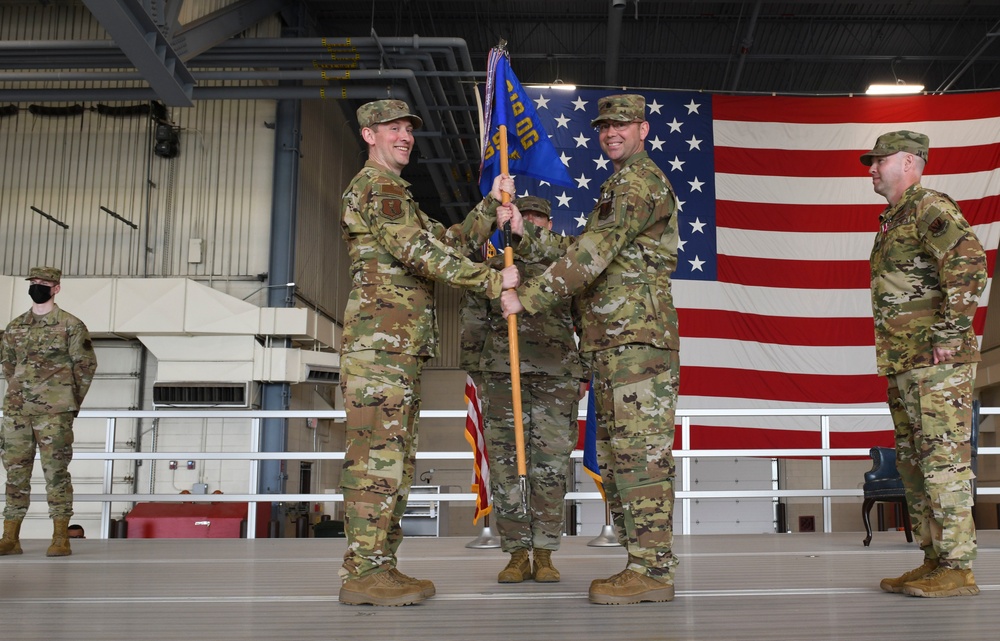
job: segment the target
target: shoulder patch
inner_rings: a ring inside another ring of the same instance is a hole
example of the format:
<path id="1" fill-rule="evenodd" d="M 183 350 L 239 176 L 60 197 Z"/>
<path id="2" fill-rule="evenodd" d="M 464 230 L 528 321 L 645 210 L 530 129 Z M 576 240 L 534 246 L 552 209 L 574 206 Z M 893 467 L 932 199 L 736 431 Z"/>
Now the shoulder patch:
<path id="1" fill-rule="evenodd" d="M 401 218 L 405 211 L 405 205 L 404 201 L 408 198 L 407 190 L 402 186 L 389 182 L 377 182 L 372 185 L 372 196 L 375 201 L 375 208 L 379 216 L 391 220 L 395 220 Z"/>
<path id="2" fill-rule="evenodd" d="M 615 223 L 615 214 L 613 197 L 609 196 L 605 196 L 598 204 L 597 221 L 598 228 Z"/>
<path id="3" fill-rule="evenodd" d="M 379 212 L 380 216 L 391 220 L 395 220 L 403 216 L 402 200 L 398 198 L 385 197 L 380 200 Z"/>
<path id="4" fill-rule="evenodd" d="M 938 216 L 929 226 L 929 231 L 934 237 L 939 237 L 945 234 L 950 226 L 950 222 L 939 217 Z"/>
<path id="5" fill-rule="evenodd" d="M 389 183 L 377 183 L 374 187 L 373 191 L 376 193 L 381 195 L 394 196 L 398 198 L 402 198 L 406 197 L 406 190 L 401 186 Z"/>

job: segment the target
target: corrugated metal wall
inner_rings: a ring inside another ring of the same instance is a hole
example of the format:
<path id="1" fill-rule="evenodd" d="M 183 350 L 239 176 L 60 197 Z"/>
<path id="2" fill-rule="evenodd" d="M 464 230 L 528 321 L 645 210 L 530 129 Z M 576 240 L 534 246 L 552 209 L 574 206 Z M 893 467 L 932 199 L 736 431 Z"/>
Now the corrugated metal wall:
<path id="1" fill-rule="evenodd" d="M 35 263 L 56 264 L 71 276 L 186 276 L 205 279 L 241 279 L 267 271 L 274 137 L 272 128 L 275 112 L 274 101 L 201 101 L 192 108 L 170 108 L 167 119 L 178 129 L 180 152 L 174 159 L 159 158 L 153 152 L 154 121 L 147 115 L 118 117 L 98 112 L 99 104 L 79 104 L 82 111 L 68 115 L 43 114 L 68 103 L 48 103 L 36 109 L 21 103 L 15 115 L 0 116 L 0 232 L 6 241 L 0 247 L 0 269 L 9 274 L 24 274 Z M 0 6 L 0 39 L 107 39 L 107 34 L 84 7 Z M 252 35 L 276 35 L 280 30 L 276 18 L 254 30 Z M 47 83 L 22 81 L 4 86 L 45 88 Z M 197 3 L 203 13 L 228 2 Z M 127 86 L 139 84 L 122 81 L 101 86 Z"/>
<path id="2" fill-rule="evenodd" d="M 73 116 L 38 115 L 22 104 L 17 115 L 0 118 L 0 152 L 4 161 L 0 173 L 0 232 L 7 240 L 0 249 L 0 269 L 9 274 L 24 274 L 32 264 L 54 264 L 73 276 L 189 276 L 234 277 L 255 275 L 267 269 L 267 262 L 274 135 L 265 123 L 274 123 L 273 101 L 204 101 L 189 109 L 172 109 L 171 118 L 179 128 L 180 154 L 172 159 L 153 155 L 153 122 L 148 116 L 114 117 L 99 114 L 93 105 Z M 193 250 L 200 241 L 201 257 Z"/>

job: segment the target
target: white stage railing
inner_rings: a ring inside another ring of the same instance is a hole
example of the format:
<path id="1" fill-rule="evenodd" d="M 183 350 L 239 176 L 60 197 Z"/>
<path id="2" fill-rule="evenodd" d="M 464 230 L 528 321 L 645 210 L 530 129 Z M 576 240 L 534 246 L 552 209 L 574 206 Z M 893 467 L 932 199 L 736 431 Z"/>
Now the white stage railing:
<path id="1" fill-rule="evenodd" d="M 259 483 L 259 462 L 265 460 L 342 460 L 345 452 L 259 452 L 262 419 L 345 419 L 345 412 L 312 410 L 284 411 L 199 409 L 140 411 L 82 410 L 79 418 L 104 418 L 107 422 L 104 452 L 75 451 L 74 460 L 104 460 L 103 494 L 75 494 L 74 501 L 102 502 L 102 538 L 108 538 L 112 502 L 335 502 L 344 500 L 342 494 L 260 494 L 257 490 Z M 758 410 L 722 409 L 712 410 L 692 409 L 676 411 L 677 426 L 681 433 L 681 449 L 673 450 L 677 462 L 676 497 L 681 503 L 679 533 L 691 532 L 691 503 L 692 499 L 745 498 L 823 498 L 824 532 L 831 532 L 832 498 L 863 496 L 860 488 L 835 488 L 831 486 L 831 461 L 833 457 L 863 457 L 868 455 L 868 448 L 830 448 L 830 418 L 836 417 L 888 416 L 888 408 L 856 409 L 820 409 L 776 409 Z M 247 494 L 198 495 L 194 494 L 113 494 L 112 462 L 129 460 L 251 460 Z M 251 422 L 251 444 L 248 452 L 115 452 L 117 422 L 121 419 L 193 419 L 245 419 Z M 691 490 L 691 459 L 698 457 L 820 458 L 823 479 L 820 488 L 797 490 Z M 821 448 L 718 449 L 691 450 L 691 418 L 812 417 L 818 420 Z M 417 453 L 419 460 L 472 460 L 472 451 L 427 452 Z M 475 493 L 421 494 L 421 499 L 432 498 L 437 501 L 475 502 Z M 421 418 L 466 418 L 466 411 L 423 410 Z M 601 500 L 597 490 L 590 492 L 568 492 L 566 500 Z M 247 521 L 247 537 L 254 538 L 256 530 L 256 510 L 249 509 Z M 978 447 L 979 456 L 1000 455 L 1000 447 Z M 976 488 L 979 495 L 1000 495 L 1000 487 L 980 487 Z M 980 416 L 1000 414 L 1000 408 L 980 408 Z M 32 501 L 44 501 L 46 496 L 32 494 Z M 581 459 L 582 452 L 578 450 L 571 455 Z"/>

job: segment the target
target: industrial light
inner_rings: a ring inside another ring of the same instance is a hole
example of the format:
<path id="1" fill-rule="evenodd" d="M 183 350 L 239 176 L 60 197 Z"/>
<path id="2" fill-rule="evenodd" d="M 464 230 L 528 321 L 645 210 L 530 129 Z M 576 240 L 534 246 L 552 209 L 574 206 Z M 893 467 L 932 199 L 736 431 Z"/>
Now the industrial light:
<path id="1" fill-rule="evenodd" d="M 553 84 L 548 86 L 551 89 L 563 91 L 576 91 L 576 85 L 566 84 L 560 79 L 558 78 L 553 81 Z"/>
<path id="2" fill-rule="evenodd" d="M 871 84 L 865 92 L 869 95 L 893 95 L 914 94 L 921 93 L 924 89 L 924 85 L 907 84 L 900 80 L 895 84 Z"/>
<path id="3" fill-rule="evenodd" d="M 924 91 L 924 85 L 910 84 L 904 82 L 897 74 L 895 68 L 896 64 L 903 59 L 898 57 L 892 60 L 890 67 L 895 82 L 892 84 L 884 83 L 886 84 L 876 83 L 870 84 L 865 93 L 869 95 L 893 95 L 916 94 Z"/>

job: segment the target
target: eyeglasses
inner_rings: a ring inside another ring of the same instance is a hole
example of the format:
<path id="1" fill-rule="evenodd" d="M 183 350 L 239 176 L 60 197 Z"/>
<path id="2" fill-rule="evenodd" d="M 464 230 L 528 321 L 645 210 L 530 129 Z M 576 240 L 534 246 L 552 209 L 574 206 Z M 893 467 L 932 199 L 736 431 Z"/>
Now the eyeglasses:
<path id="1" fill-rule="evenodd" d="M 625 122 L 615 121 L 610 123 L 606 122 L 599 123 L 595 128 L 599 133 L 606 133 L 610 127 L 615 130 L 613 131 L 619 132 L 623 131 L 635 123 L 633 122 Z"/>

